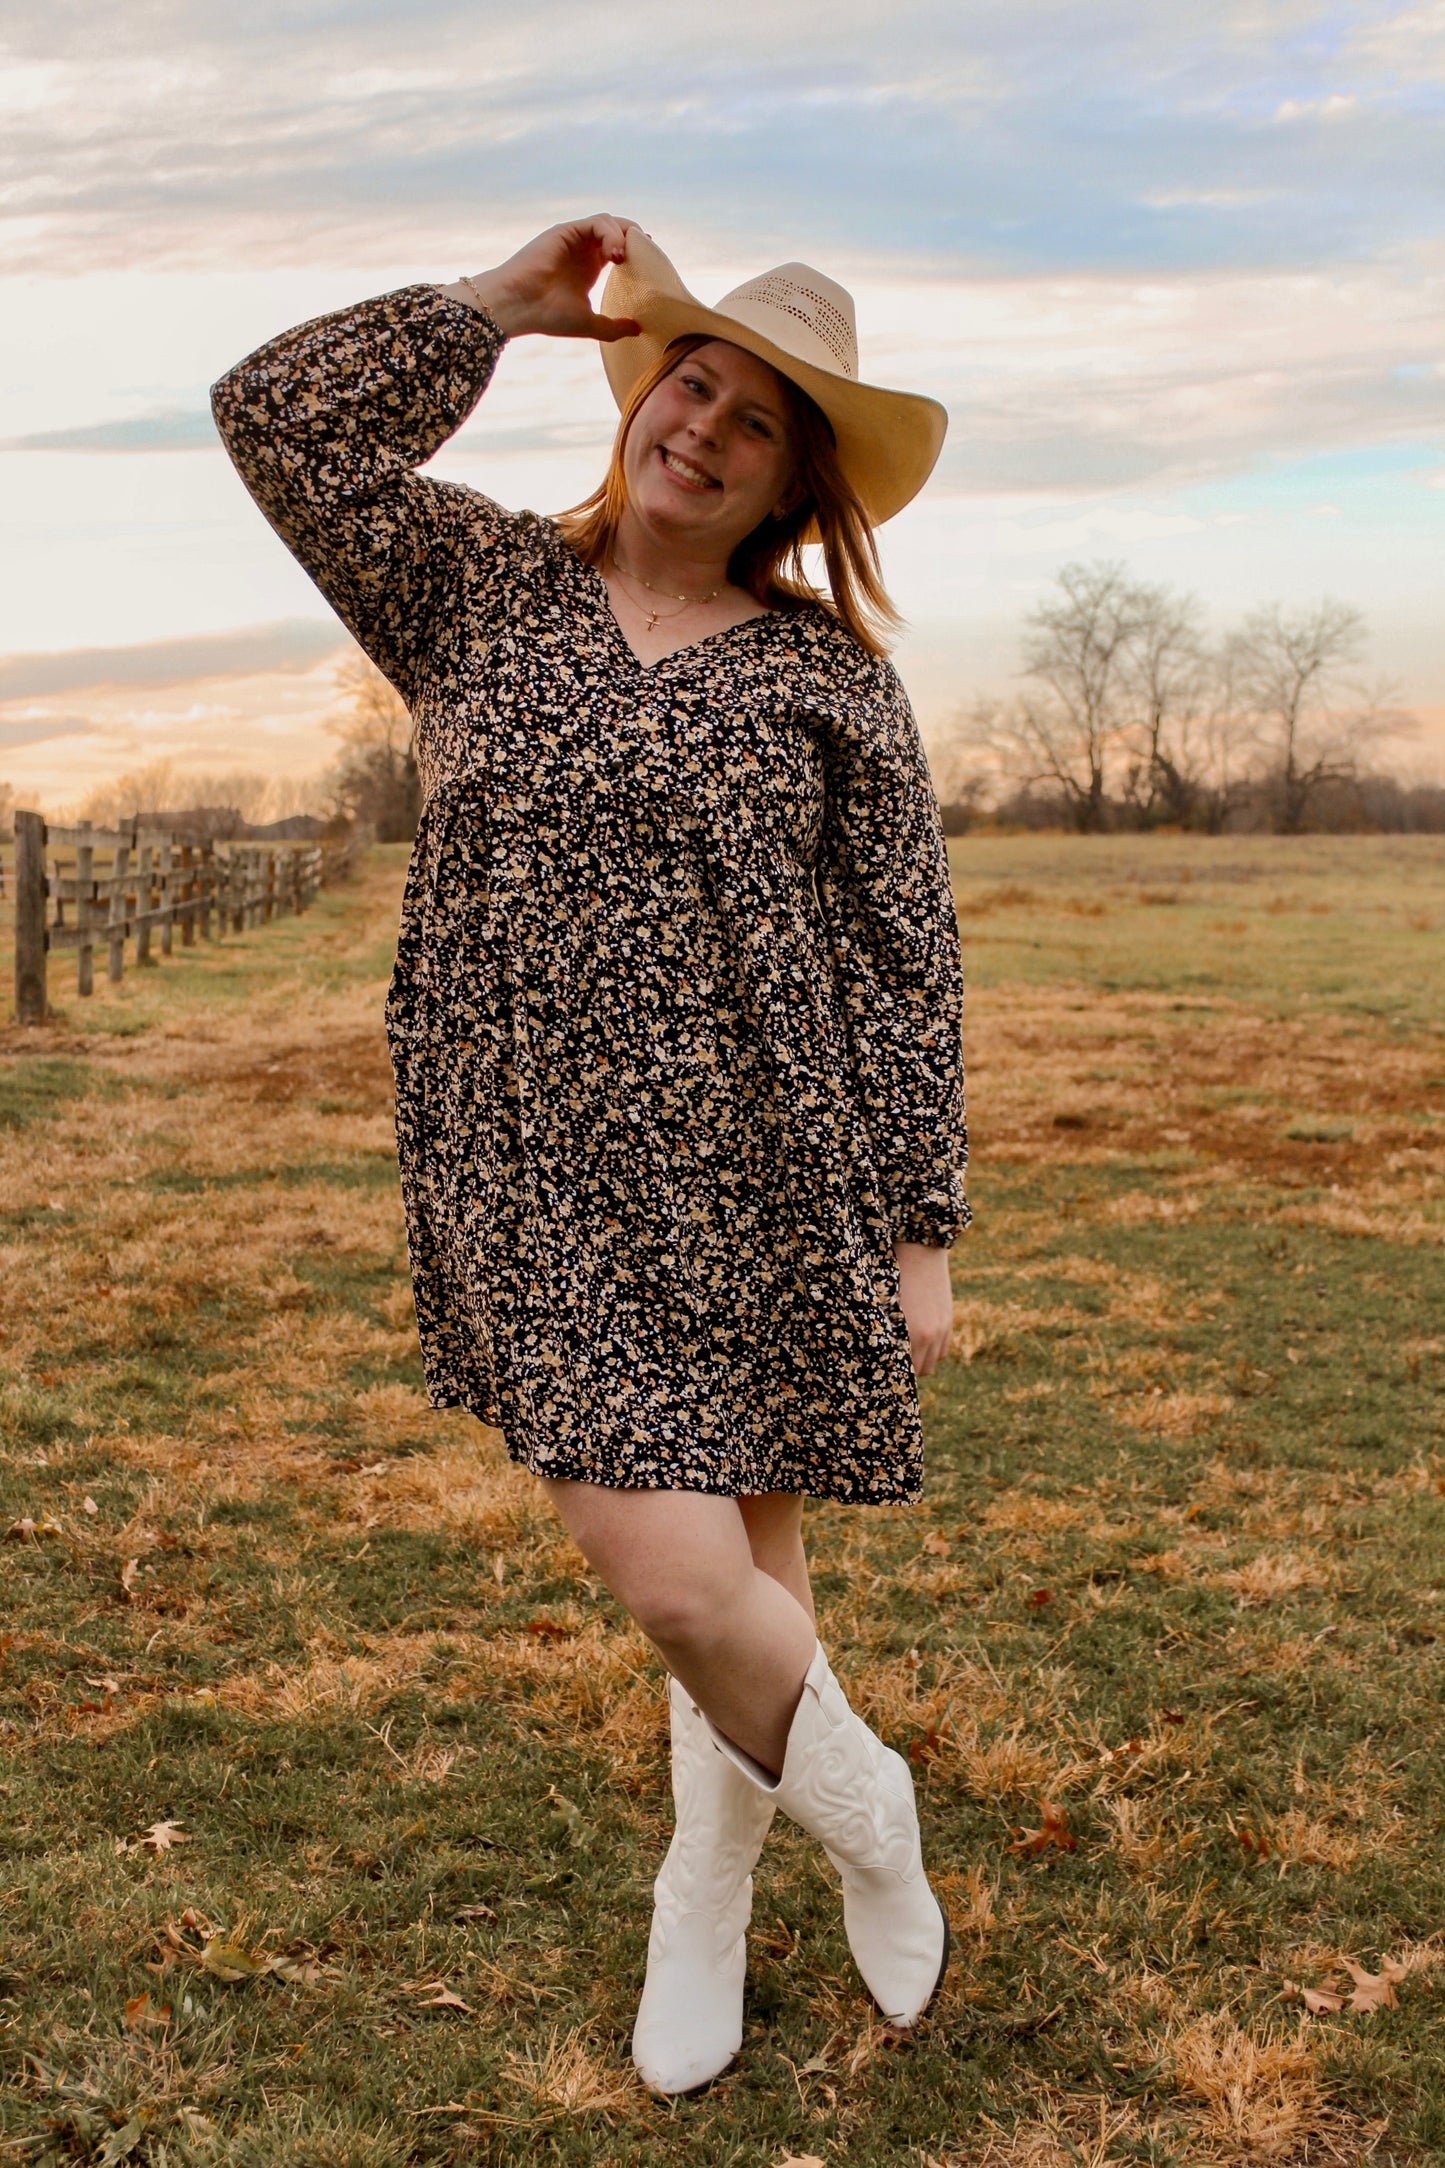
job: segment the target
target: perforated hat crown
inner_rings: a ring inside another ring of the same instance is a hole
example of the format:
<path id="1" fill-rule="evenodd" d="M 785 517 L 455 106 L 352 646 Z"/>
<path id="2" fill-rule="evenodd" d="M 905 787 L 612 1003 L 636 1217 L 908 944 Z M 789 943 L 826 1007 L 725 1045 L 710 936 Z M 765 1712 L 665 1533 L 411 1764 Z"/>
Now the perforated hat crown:
<path id="1" fill-rule="evenodd" d="M 931 398 L 861 383 L 854 303 L 847 290 L 809 265 L 797 262 L 780 265 L 740 284 L 709 309 L 686 289 L 669 259 L 639 228 L 630 227 L 625 261 L 612 269 L 599 307 L 604 314 L 638 321 L 640 334 L 602 346 L 604 364 L 618 406 L 624 406 L 633 385 L 674 340 L 693 332 L 724 340 L 760 357 L 804 390 L 825 414 L 833 430 L 839 463 L 873 526 L 897 513 L 922 487 L 937 460 L 947 426 L 946 410 Z"/>
<path id="2" fill-rule="evenodd" d="M 838 372 L 854 383 L 858 377 L 858 348 L 855 313 L 850 293 L 808 265 L 794 262 L 775 267 L 731 290 L 716 305 L 717 312 L 750 327 L 818 367 Z"/>

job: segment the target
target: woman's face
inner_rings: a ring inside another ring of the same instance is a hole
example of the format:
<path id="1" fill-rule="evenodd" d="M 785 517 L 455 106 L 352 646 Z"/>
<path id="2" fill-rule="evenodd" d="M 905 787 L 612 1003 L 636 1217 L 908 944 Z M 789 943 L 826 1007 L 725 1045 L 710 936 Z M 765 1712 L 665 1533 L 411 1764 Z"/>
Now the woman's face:
<path id="1" fill-rule="evenodd" d="M 725 563 L 736 547 L 766 516 L 790 503 L 792 468 L 786 396 L 778 375 L 767 363 L 729 343 L 713 339 L 684 358 L 653 390 L 635 416 L 626 440 L 623 461 L 629 508 L 657 540 L 665 540 L 686 557 Z"/>

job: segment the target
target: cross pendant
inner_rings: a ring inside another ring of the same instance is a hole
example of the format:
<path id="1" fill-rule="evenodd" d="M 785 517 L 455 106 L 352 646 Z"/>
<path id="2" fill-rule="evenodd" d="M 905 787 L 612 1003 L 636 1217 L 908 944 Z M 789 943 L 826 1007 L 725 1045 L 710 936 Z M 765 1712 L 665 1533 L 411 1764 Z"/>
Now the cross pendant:
<path id="1" fill-rule="evenodd" d="M 649 634 L 654 630 L 658 617 L 658 612 L 652 610 L 649 615 L 647 630 Z"/>

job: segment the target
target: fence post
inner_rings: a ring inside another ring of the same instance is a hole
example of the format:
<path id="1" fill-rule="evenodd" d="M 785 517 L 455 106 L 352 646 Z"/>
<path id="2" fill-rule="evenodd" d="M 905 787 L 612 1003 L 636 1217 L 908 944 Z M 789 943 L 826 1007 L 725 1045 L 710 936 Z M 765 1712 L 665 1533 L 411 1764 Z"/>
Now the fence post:
<path id="1" fill-rule="evenodd" d="M 152 909 L 153 867 L 153 846 L 147 843 L 138 847 L 136 959 L 137 967 L 154 966 L 156 960 L 151 953 L 151 925 L 149 915 Z"/>
<path id="2" fill-rule="evenodd" d="M 213 841 L 205 841 L 200 847 L 199 874 L 200 898 L 200 931 L 202 939 L 208 941 L 212 938 L 212 910 L 215 879 L 215 853 Z"/>
<path id="3" fill-rule="evenodd" d="M 172 845 L 169 836 L 165 836 L 160 844 L 158 854 L 158 884 L 161 900 L 160 953 L 163 958 L 172 955 L 174 916 L 174 867 Z"/>
<path id="4" fill-rule="evenodd" d="M 39 1024 L 46 1017 L 46 825 L 40 814 L 16 811 L 15 817 L 15 1015 L 18 1024 Z"/>
<path id="5" fill-rule="evenodd" d="M 93 881 L 93 846 L 85 841 L 76 846 L 76 922 L 78 941 L 77 991 L 80 996 L 87 997 L 93 993 L 93 945 L 90 938 L 93 916 L 93 901 L 90 891 Z M 93 826 L 88 820 L 76 823 L 78 831 L 84 834 Z"/>
<path id="6" fill-rule="evenodd" d="M 181 931 L 183 948 L 194 945 L 196 938 L 194 899 L 193 847 L 188 843 L 182 843 L 181 850 Z"/>
<path id="7" fill-rule="evenodd" d="M 108 919 L 108 979 L 113 985 L 123 980 L 127 911 L 126 885 L 129 871 L 130 848 L 129 844 L 117 842 L 113 851 Z"/>

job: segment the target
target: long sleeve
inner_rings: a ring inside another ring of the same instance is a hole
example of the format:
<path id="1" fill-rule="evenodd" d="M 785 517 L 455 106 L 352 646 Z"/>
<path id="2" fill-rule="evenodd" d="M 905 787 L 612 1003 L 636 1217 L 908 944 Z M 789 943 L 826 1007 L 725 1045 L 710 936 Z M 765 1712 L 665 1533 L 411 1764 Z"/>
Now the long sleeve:
<path id="1" fill-rule="evenodd" d="M 224 444 L 254 500 L 362 646 L 410 704 L 424 676 L 432 628 L 446 603 L 458 556 L 446 543 L 455 523 L 487 503 L 473 492 L 415 474 L 471 412 L 489 380 L 505 338 L 490 318 L 429 285 L 416 284 L 305 323 L 262 346 L 223 376 L 212 389 L 212 410 Z"/>
<path id="2" fill-rule="evenodd" d="M 891 665 L 870 662 L 837 712 L 826 757 L 826 805 L 815 878 L 848 1034 L 850 1062 L 896 1239 L 940 1247 L 950 1246 L 971 1219 L 963 1188 L 967 1154 L 961 1037 L 963 986 L 958 926 L 937 802 L 910 703 Z"/>

